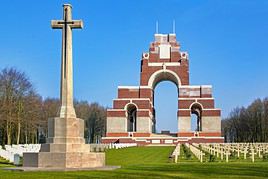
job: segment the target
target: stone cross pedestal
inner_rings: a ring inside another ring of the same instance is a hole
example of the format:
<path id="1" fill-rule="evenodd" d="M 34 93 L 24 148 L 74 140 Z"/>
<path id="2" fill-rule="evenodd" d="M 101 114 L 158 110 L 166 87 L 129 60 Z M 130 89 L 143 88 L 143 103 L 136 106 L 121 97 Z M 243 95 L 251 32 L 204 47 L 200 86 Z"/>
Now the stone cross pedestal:
<path id="1" fill-rule="evenodd" d="M 23 167 L 53 168 L 60 168 L 64 169 L 102 167 L 105 165 L 105 153 L 96 153 L 90 152 L 90 145 L 85 144 L 84 135 L 84 120 L 77 118 L 75 112 L 73 105 L 73 81 L 72 58 L 72 28 L 82 28 L 83 24 L 81 20 L 72 20 L 72 7 L 68 4 L 63 4 L 63 20 L 52 20 L 52 28 L 62 29 L 62 48 L 61 71 L 61 84 L 60 97 L 61 105 L 58 114 L 59 117 L 52 118 L 48 120 L 48 134 L 47 143 L 41 145 L 40 153 L 23 153 Z"/>

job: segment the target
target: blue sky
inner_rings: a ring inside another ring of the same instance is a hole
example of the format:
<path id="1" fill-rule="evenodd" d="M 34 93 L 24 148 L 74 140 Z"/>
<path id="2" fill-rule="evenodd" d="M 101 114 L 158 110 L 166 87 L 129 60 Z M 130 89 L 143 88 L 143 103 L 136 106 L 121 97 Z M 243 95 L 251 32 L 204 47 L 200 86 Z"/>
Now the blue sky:
<path id="1" fill-rule="evenodd" d="M 84 19 L 84 30 L 73 30 L 74 90 L 75 97 L 80 100 L 96 101 L 105 106 L 112 106 L 112 100 L 117 97 L 117 85 L 139 85 L 140 58 L 142 53 L 147 51 L 155 33 L 155 22 L 159 21 L 159 33 L 172 33 L 172 20 L 176 20 L 176 29 L 177 39 L 181 44 L 182 51 L 188 51 L 190 59 L 190 81 L 192 85 L 212 84 L 217 107 L 222 108 L 222 116 L 226 117 L 235 106 L 246 106 L 255 99 L 268 96 L 267 68 L 268 64 L 268 19 L 268 1 L 232 0 L 227 1 L 217 0 L 202 0 L 182 1 L 178 0 L 130 1 L 88 1 L 84 0 L 74 1 L 40 1 L 28 0 L 23 1 L 15 0 L 1 2 L 0 13 L 2 21 L 0 31 L 0 68 L 9 67 L 15 67 L 26 72 L 40 94 L 45 97 L 59 97 L 59 92 L 61 45 L 61 31 L 51 29 L 49 20 L 62 18 L 62 3 L 69 3 L 73 4 L 73 19 Z M 164 129 L 176 130 L 176 90 L 175 85 L 169 82 L 162 82 L 156 88 L 156 105 L 159 130 Z"/>

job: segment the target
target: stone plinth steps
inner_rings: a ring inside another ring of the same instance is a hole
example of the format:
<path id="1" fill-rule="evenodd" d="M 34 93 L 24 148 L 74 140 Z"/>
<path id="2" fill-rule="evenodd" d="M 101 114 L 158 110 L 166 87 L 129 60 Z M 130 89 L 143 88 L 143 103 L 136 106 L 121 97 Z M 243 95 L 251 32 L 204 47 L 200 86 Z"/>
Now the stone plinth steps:
<path id="1" fill-rule="evenodd" d="M 84 168 L 101 167 L 105 165 L 105 153 L 96 153 L 90 152 L 90 146 L 87 144 L 85 144 L 84 137 L 84 122 L 82 119 L 74 118 L 68 118 L 67 120 L 64 118 L 50 118 L 48 124 L 48 133 L 47 144 L 42 144 L 41 148 L 39 153 L 23 153 L 23 167 L 53 168 Z"/>

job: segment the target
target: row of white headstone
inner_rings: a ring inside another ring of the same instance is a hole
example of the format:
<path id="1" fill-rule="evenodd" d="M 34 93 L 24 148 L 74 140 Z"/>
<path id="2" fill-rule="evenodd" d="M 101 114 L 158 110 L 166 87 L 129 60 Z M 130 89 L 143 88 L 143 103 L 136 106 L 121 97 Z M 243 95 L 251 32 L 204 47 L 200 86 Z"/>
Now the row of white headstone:
<path id="1" fill-rule="evenodd" d="M 174 157 L 175 161 L 176 164 L 178 162 L 178 158 L 180 155 L 180 144 L 177 144 L 175 149 L 174 150 L 172 154 L 172 157 Z"/>
<path id="2" fill-rule="evenodd" d="M 186 143 L 185 146 L 186 144 L 186 148 L 187 146 L 190 150 L 201 163 L 203 162 L 203 156 L 206 154 L 195 145 L 193 144 Z"/>
<path id="3" fill-rule="evenodd" d="M 109 149 L 119 149 L 121 148 L 134 147 L 138 145 L 135 143 L 110 143 L 109 145 Z"/>
<path id="4" fill-rule="evenodd" d="M 21 144 L 17 145 L 5 145 L 3 149 L 0 145 L 0 156 L 5 159 L 9 161 L 10 162 L 14 162 L 15 156 L 19 156 L 22 157 L 23 153 L 26 152 L 38 152 L 40 150 L 41 144 Z"/>
<path id="5" fill-rule="evenodd" d="M 1 157 L 13 163 L 16 157 L 18 156 L 22 157 L 24 152 L 39 152 L 41 145 L 42 144 L 21 144 L 17 145 L 5 145 L 3 149 L 0 145 L 0 157 Z M 112 143 L 110 144 L 90 144 L 91 149 L 93 147 L 97 148 L 97 151 L 104 151 L 104 149 L 118 149 L 122 148 L 138 146 L 137 145 L 136 143 Z"/>
<path id="6" fill-rule="evenodd" d="M 255 156 L 257 153 L 257 157 L 262 159 L 264 154 L 267 154 L 268 152 L 268 143 L 212 143 L 208 144 L 200 144 L 202 150 L 209 152 L 211 154 L 221 158 L 221 160 L 224 160 L 224 155 L 227 163 L 229 161 L 229 157 L 231 154 L 232 153 L 236 153 L 238 158 L 240 158 L 240 155 L 243 155 L 243 158 L 246 160 L 249 155 L 251 159 L 253 163 L 254 162 L 256 158 Z"/>
<path id="7" fill-rule="evenodd" d="M 106 149 L 119 149 L 121 148 L 134 147 L 138 145 L 135 143 L 111 143 L 109 144 L 90 144 L 90 150 L 93 152 L 102 152 Z"/>

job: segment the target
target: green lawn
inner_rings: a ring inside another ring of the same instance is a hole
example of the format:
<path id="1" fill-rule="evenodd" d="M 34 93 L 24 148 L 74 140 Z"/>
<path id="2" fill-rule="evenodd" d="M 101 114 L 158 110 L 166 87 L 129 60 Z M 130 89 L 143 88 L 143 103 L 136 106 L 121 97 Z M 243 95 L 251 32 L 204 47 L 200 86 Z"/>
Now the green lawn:
<path id="1" fill-rule="evenodd" d="M 132 148 L 108 150 L 106 153 L 107 165 L 121 165 L 123 168 L 112 171 L 90 171 L 68 172 L 24 172 L 0 170 L 0 178 L 39 178 L 37 179 L 46 178 L 123 178 L 127 179 L 128 178 L 268 178 L 268 162 L 263 162 L 259 161 L 255 163 L 247 162 L 233 162 L 227 163 L 223 162 L 201 163 L 195 158 L 192 156 L 187 158 L 183 152 L 179 159 L 179 163 L 175 164 L 168 158 L 174 147 L 134 147 Z M 0 161 L 0 167 L 5 167 L 9 164 Z"/>

